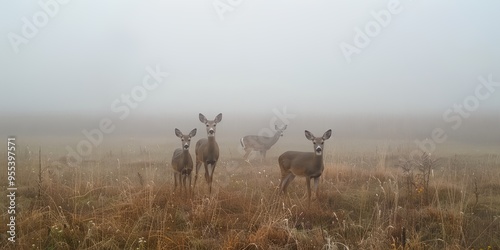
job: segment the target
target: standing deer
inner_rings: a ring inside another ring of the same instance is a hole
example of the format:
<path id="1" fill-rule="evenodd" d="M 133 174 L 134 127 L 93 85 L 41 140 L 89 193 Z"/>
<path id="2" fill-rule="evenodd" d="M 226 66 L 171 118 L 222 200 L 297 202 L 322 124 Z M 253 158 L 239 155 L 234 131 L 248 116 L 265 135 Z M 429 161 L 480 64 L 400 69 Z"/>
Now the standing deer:
<path id="1" fill-rule="evenodd" d="M 201 165 L 203 162 L 205 169 L 205 178 L 209 186 L 209 193 L 211 193 L 212 187 L 212 183 L 213 173 L 217 163 L 219 156 L 219 148 L 217 143 L 215 139 L 216 128 L 216 124 L 222 120 L 222 115 L 221 113 L 216 116 L 214 120 L 207 120 L 205 116 L 200 113 L 199 116 L 199 120 L 206 125 L 206 127 L 208 138 L 203 138 L 198 141 L 195 148 L 196 158 L 196 168 L 195 181 L 193 187 L 193 189 L 196 185 L 198 176 L 198 172 Z"/>
<path id="2" fill-rule="evenodd" d="M 191 156 L 189 152 L 190 142 L 192 137 L 196 136 L 197 128 L 193 129 L 188 135 L 183 135 L 179 129 L 175 128 L 175 135 L 181 139 L 181 148 L 178 148 L 174 151 L 172 159 L 172 166 L 174 170 L 174 181 L 175 183 L 174 192 L 177 188 L 177 179 L 181 187 L 181 193 L 183 188 L 187 193 L 186 183 L 186 179 L 189 179 L 189 188 L 191 194 L 191 173 L 193 169 L 193 161 Z"/>
<path id="3" fill-rule="evenodd" d="M 283 131 L 288 127 L 285 124 L 284 127 L 280 128 L 276 125 L 275 126 L 276 132 L 273 137 L 264 136 L 250 135 L 244 137 L 239 140 L 241 144 L 246 153 L 243 157 L 245 161 L 249 162 L 248 158 L 249 154 L 253 151 L 259 151 L 262 157 L 261 162 L 265 159 L 266 153 L 278 140 L 283 135 Z"/>
<path id="4" fill-rule="evenodd" d="M 318 194 L 318 186 L 319 178 L 324 170 L 323 153 L 324 141 L 330 138 L 332 133 L 331 128 L 324 133 L 323 137 L 316 137 L 309 131 L 305 130 L 305 135 L 307 139 L 312 141 L 314 152 L 308 152 L 288 151 L 279 156 L 279 163 L 281 174 L 280 191 L 286 193 L 287 188 L 291 181 L 297 176 L 302 176 L 306 177 L 306 182 L 308 194 L 308 201 L 310 205 L 311 195 L 310 180 L 314 177 L 314 187 L 317 198 Z"/>

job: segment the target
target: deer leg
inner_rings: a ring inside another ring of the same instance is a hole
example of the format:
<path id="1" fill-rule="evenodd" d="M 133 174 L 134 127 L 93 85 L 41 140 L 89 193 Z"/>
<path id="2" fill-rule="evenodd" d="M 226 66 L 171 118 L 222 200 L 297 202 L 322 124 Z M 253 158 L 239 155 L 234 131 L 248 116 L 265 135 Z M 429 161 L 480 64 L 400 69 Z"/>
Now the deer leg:
<path id="1" fill-rule="evenodd" d="M 176 191 L 177 187 L 177 177 L 178 173 L 176 172 L 174 172 L 174 193 Z"/>
<path id="2" fill-rule="evenodd" d="M 279 158 L 279 163 L 281 174 L 281 180 L 279 186 L 280 192 L 284 191 L 283 190 L 283 184 L 285 183 L 284 181 L 286 177 L 290 172 L 285 170 Z"/>
<path id="3" fill-rule="evenodd" d="M 213 172 L 213 164 L 211 163 L 206 163 L 204 164 L 205 168 L 205 179 L 207 183 L 209 186 L 209 193 L 211 193 L 211 175 Z"/>
<path id="4" fill-rule="evenodd" d="M 261 162 L 262 164 L 266 156 L 266 152 L 268 151 L 264 150 L 259 152 L 261 152 L 262 159 L 261 157 Z"/>
<path id="5" fill-rule="evenodd" d="M 211 193 L 212 188 L 213 174 L 216 166 L 216 162 L 212 162 L 214 163 L 208 164 L 208 179 L 207 181 L 209 185 L 209 193 Z"/>
<path id="6" fill-rule="evenodd" d="M 310 206 L 311 196 L 311 191 L 310 182 L 311 178 L 307 176 L 306 177 L 306 184 L 307 186 L 308 200 Z"/>
<path id="7" fill-rule="evenodd" d="M 181 176 L 182 178 L 181 191 L 183 194 L 186 190 L 187 192 L 186 187 L 186 176 L 187 175 L 183 174 Z"/>
<path id="8" fill-rule="evenodd" d="M 283 188 L 284 186 L 285 180 L 287 176 L 290 173 L 284 172 L 282 169 L 281 173 L 282 171 L 281 176 L 281 180 L 279 186 L 280 192 L 284 192 Z"/>
<path id="9" fill-rule="evenodd" d="M 193 186 L 193 191 L 194 189 L 195 188 L 198 177 L 198 173 L 201 166 L 201 161 L 197 161 L 196 164 L 195 178 Z"/>
<path id="10" fill-rule="evenodd" d="M 283 185 L 284 181 L 284 177 L 282 174 L 281 180 L 279 186 L 280 192 L 283 192 Z"/>
<path id="11" fill-rule="evenodd" d="M 287 188 L 290 183 L 295 177 L 295 175 L 294 174 L 290 172 L 290 174 L 289 172 L 287 176 L 282 179 L 282 189 L 283 193 L 286 193 L 287 192 Z"/>
<path id="12" fill-rule="evenodd" d="M 316 199 L 318 199 L 319 187 L 318 189 L 319 179 L 319 175 L 318 177 L 314 177 L 314 187 L 316 195 Z"/>
<path id="13" fill-rule="evenodd" d="M 209 168 L 212 166 L 209 164 L 204 163 L 206 164 L 204 164 L 205 170 L 205 179 L 208 184 L 209 182 Z"/>
<path id="14" fill-rule="evenodd" d="M 248 162 L 248 160 L 249 162 L 248 157 L 252 150 L 248 148 L 245 148 L 245 152 L 246 152 L 244 156 L 243 155 L 244 160 Z"/>
<path id="15" fill-rule="evenodd" d="M 192 192 L 191 183 L 191 178 L 192 180 L 191 175 L 191 174 L 190 172 L 187 176 L 187 177 L 189 181 L 189 194 L 193 193 Z"/>

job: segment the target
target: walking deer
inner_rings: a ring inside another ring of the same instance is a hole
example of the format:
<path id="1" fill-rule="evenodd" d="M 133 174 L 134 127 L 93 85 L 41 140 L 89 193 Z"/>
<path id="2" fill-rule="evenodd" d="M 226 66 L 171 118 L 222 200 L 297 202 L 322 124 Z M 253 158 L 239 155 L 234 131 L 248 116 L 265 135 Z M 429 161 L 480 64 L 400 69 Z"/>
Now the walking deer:
<path id="1" fill-rule="evenodd" d="M 208 138 L 203 138 L 198 141 L 195 148 L 196 158 L 196 171 L 194 184 L 193 189 L 196 185 L 198 176 L 198 172 L 201 165 L 203 162 L 205 169 L 205 179 L 209 186 L 209 192 L 210 194 L 212 189 L 212 185 L 213 173 L 215 168 L 219 157 L 219 148 L 217 143 L 215 139 L 216 129 L 216 124 L 222 120 L 222 115 L 221 113 L 216 116 L 214 120 L 207 120 L 205 116 L 200 113 L 199 116 L 199 120 L 206 125 L 206 127 Z"/>
<path id="2" fill-rule="evenodd" d="M 190 180 L 189 181 L 189 189 L 191 194 L 191 173 L 193 169 L 193 161 L 191 156 L 189 152 L 190 142 L 192 137 L 196 136 L 197 128 L 193 129 L 188 135 L 184 135 L 179 129 L 175 128 L 175 135 L 181 139 L 181 148 L 178 148 L 174 151 L 172 159 L 172 166 L 174 170 L 174 181 L 175 183 L 174 192 L 177 188 L 177 182 L 178 180 L 181 187 L 181 193 L 183 188 L 187 193 L 186 183 L 186 179 Z"/>
<path id="3" fill-rule="evenodd" d="M 323 156 L 324 146 L 324 142 L 331 137 L 332 132 L 330 128 L 324 133 L 322 137 L 316 137 L 309 131 L 305 130 L 305 137 L 313 142 L 313 152 L 308 152 L 288 151 L 279 156 L 279 163 L 281 174 L 280 191 L 286 193 L 287 188 L 291 181 L 297 176 L 302 176 L 306 177 L 306 181 L 308 196 L 308 201 L 310 205 L 311 195 L 310 180 L 314 178 L 314 187 L 317 198 L 318 194 L 318 185 L 319 179 L 324 169 Z"/>
<path id="4" fill-rule="evenodd" d="M 249 162 L 248 158 L 249 154 L 253 151 L 259 151 L 262 157 L 261 162 L 265 159 L 266 153 L 278 140 L 283 135 L 283 131 L 288 127 L 285 124 L 284 127 L 280 128 L 276 125 L 275 126 L 276 132 L 273 137 L 264 136 L 250 135 L 244 137 L 239 140 L 241 144 L 246 153 L 243 157 L 245 161 Z"/>

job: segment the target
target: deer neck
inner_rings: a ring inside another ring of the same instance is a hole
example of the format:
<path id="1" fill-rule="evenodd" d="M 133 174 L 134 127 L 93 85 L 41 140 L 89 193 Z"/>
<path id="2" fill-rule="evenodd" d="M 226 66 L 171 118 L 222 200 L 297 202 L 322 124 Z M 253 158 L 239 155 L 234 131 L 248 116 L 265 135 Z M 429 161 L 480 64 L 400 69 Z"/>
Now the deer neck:
<path id="1" fill-rule="evenodd" d="M 272 138 L 268 141 L 267 146 L 270 147 L 274 145 L 278 140 L 281 134 L 281 132 L 280 131 L 276 131 L 276 132 L 273 137 L 270 137 Z"/>
<path id="2" fill-rule="evenodd" d="M 212 136 L 208 137 L 208 139 L 207 148 L 209 152 L 214 152 L 215 150 L 216 143 L 215 138 L 215 136 Z"/>
<path id="3" fill-rule="evenodd" d="M 277 131 L 273 137 L 272 144 L 275 144 L 279 139 L 282 133 L 283 132 Z"/>
<path id="4" fill-rule="evenodd" d="M 189 155 L 190 157 L 189 152 L 189 150 L 183 150 L 182 154 L 182 158 L 184 162 L 184 163 L 188 163 L 189 161 Z"/>
<path id="5" fill-rule="evenodd" d="M 321 169 L 322 170 L 324 169 L 323 160 L 323 154 L 319 155 L 318 156 L 315 152 L 313 158 L 313 165 Z"/>

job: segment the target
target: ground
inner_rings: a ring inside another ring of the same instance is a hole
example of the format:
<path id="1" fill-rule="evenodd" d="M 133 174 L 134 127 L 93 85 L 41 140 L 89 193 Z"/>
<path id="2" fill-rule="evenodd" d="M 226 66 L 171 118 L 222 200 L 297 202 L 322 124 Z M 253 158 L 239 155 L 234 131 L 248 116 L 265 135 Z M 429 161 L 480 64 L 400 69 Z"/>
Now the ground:
<path id="1" fill-rule="evenodd" d="M 500 154 L 473 153 L 430 155 L 425 154 L 409 159 L 409 150 L 396 145 L 392 147 L 378 147 L 370 152 L 325 151 L 325 169 L 319 185 L 320 193 L 308 205 L 304 178 L 298 177 L 291 183 L 287 195 L 280 194 L 278 188 L 280 175 L 277 159 L 284 146 L 272 149 L 263 164 L 257 156 L 249 165 L 236 152 L 222 149 L 221 158 L 215 170 L 213 194 L 209 194 L 202 169 L 192 196 L 173 191 L 173 174 L 170 164 L 170 152 L 175 148 L 146 147 L 135 150 L 104 150 L 82 162 L 75 165 L 68 164 L 63 157 L 56 159 L 42 151 L 41 162 L 37 152 L 21 152 L 16 173 L 18 184 L 16 216 L 17 236 L 15 243 L 10 243 L 3 232 L 0 245 L 13 249 L 433 249 L 500 249 Z M 1 202 L 2 221 L 7 222 L 7 202 Z M 5 191 L 8 183 L 3 172 L 0 184 Z"/>

